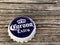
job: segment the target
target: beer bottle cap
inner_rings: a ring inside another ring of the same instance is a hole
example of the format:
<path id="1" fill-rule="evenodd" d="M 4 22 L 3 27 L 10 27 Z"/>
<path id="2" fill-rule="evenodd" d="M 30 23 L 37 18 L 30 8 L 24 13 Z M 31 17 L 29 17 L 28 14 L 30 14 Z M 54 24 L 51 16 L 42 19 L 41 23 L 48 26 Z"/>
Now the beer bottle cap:
<path id="1" fill-rule="evenodd" d="M 36 32 L 36 26 L 34 21 L 30 18 L 25 16 L 20 16 L 22 17 L 18 17 L 13 20 L 12 21 L 9 25 L 8 28 L 8 33 L 12 40 L 13 39 L 15 41 L 23 43 L 23 42 L 27 42 L 33 38 Z"/>

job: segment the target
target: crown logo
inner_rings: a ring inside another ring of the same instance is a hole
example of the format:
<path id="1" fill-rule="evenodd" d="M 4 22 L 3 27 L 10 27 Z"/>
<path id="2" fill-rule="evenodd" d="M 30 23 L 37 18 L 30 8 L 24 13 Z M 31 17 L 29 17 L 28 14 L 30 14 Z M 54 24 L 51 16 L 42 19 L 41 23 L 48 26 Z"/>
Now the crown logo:
<path id="1" fill-rule="evenodd" d="M 24 19 L 19 19 L 17 22 L 18 24 L 25 23 L 27 21 Z"/>

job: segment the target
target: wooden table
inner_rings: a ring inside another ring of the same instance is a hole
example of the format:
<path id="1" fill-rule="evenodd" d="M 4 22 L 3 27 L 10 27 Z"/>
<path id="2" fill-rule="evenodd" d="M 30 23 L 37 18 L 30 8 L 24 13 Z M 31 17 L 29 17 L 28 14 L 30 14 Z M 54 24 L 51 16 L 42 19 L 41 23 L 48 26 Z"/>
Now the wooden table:
<path id="1" fill-rule="evenodd" d="M 0 0 L 0 45 L 60 45 L 60 0 Z M 31 18 L 35 21 L 37 28 L 36 26 L 37 30 L 36 28 L 36 34 L 34 38 L 30 41 L 27 43 L 23 43 L 25 44 L 18 43 L 14 41 L 11 39 L 10 38 L 8 35 L 8 27 L 9 23 L 15 18 L 20 16 L 27 16 Z"/>

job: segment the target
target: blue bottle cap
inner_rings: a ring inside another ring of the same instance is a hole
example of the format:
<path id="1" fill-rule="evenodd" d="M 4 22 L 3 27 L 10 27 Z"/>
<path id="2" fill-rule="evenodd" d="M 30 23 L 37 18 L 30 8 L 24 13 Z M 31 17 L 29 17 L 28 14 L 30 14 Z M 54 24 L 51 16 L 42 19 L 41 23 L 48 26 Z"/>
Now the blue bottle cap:
<path id="1" fill-rule="evenodd" d="M 30 18 L 25 16 L 20 16 L 22 17 L 18 17 L 16 18 L 9 24 L 8 29 L 9 36 L 15 41 L 23 43 L 24 42 L 26 42 L 32 39 L 34 36 L 36 32 L 36 26 L 34 21 Z"/>

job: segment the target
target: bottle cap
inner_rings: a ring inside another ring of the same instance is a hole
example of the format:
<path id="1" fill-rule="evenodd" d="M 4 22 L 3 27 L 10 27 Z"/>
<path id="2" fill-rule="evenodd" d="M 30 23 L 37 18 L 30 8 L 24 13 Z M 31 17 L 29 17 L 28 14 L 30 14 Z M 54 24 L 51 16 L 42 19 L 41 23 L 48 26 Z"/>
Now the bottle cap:
<path id="1" fill-rule="evenodd" d="M 18 17 L 13 20 L 12 21 L 9 25 L 8 28 L 8 33 L 12 40 L 13 39 L 15 41 L 23 43 L 23 42 L 27 42 L 33 38 L 36 32 L 36 26 L 34 21 L 30 18 L 25 16 L 20 16 L 22 17 Z"/>

